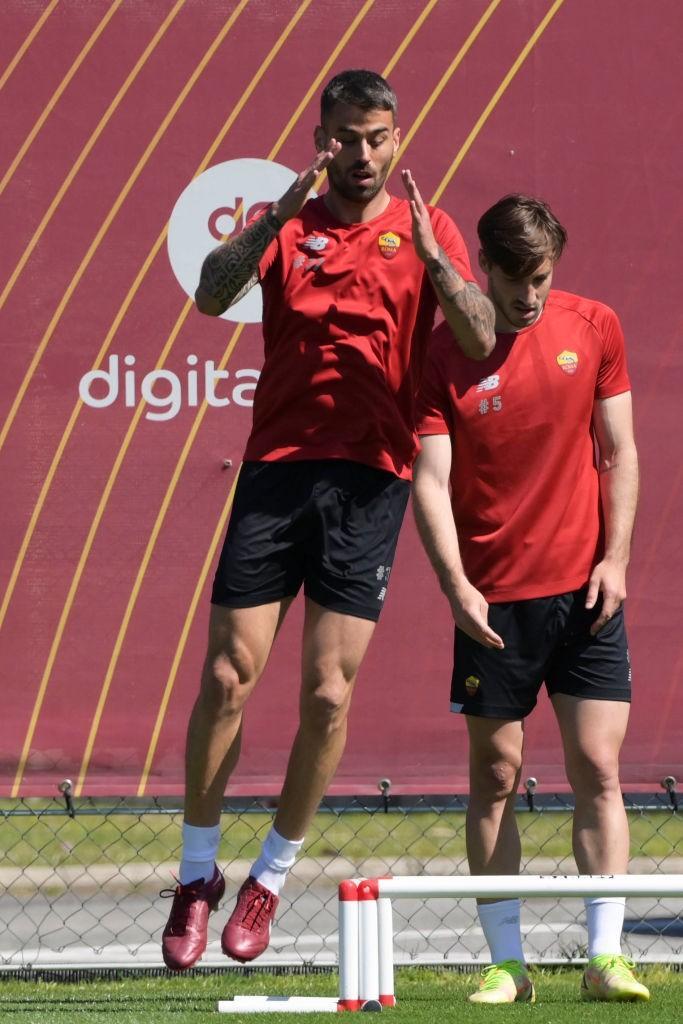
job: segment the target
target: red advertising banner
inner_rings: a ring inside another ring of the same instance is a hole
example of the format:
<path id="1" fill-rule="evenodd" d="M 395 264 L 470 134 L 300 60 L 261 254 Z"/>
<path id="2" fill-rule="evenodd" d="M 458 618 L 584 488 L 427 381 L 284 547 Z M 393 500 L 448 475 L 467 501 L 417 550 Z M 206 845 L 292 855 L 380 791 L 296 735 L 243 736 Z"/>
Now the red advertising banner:
<path id="1" fill-rule="evenodd" d="M 569 231 L 570 245 L 556 272 L 556 286 L 605 301 L 618 311 L 626 333 L 643 481 L 627 607 L 635 684 L 632 721 L 622 763 L 625 789 L 655 789 L 664 775 L 683 773 L 681 706 L 683 687 L 683 456 L 679 418 L 683 379 L 679 294 L 683 99 L 678 66 L 683 10 L 678 0 L 429 0 L 246 0 L 218 3 L 201 0 L 6 0 L 0 7 L 0 338 L 0 466 L 2 497 L 0 552 L 0 787 L 3 795 L 52 795 L 61 779 L 72 778 L 76 794 L 164 795 L 181 793 L 184 734 L 204 652 L 210 585 L 246 437 L 262 357 L 257 290 L 215 321 L 200 315 L 191 303 L 201 261 L 220 237 L 238 231 L 251 211 L 277 197 L 311 157 L 321 87 L 343 67 L 369 67 L 386 74 L 399 95 L 402 146 L 389 189 L 402 192 L 398 169 L 409 166 L 424 196 L 454 216 L 476 261 L 476 222 L 483 210 L 508 191 L 524 191 L 547 199 Z M 468 788 L 464 722 L 448 712 L 453 623 L 407 516 L 385 609 L 358 682 L 348 746 L 333 792 L 375 793 L 379 777 L 391 778 L 395 792 L 452 792 Z M 296 724 L 301 608 L 295 605 L 247 713 L 242 758 L 232 793 L 277 793 Z M 559 738 L 546 698 L 528 720 L 526 771 L 550 791 L 565 787 Z"/>

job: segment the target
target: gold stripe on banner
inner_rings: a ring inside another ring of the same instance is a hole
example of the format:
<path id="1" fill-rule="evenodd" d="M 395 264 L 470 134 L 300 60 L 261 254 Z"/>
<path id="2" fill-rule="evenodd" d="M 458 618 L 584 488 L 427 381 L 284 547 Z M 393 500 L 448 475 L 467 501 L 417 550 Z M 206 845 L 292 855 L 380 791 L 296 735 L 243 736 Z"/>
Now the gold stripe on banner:
<path id="1" fill-rule="evenodd" d="M 112 4 L 74 61 L 41 113 L 5 174 L 0 182 L 0 195 L 1 195 L 56 104 L 115 13 L 121 4 L 123 0 L 113 0 Z"/>
<path id="2" fill-rule="evenodd" d="M 250 0 L 241 0 L 238 4 L 190 77 L 162 122 L 111 208 L 84 257 L 72 278 L 42 338 L 28 368 L 0 433 L 0 450 L 4 444 L 33 375 L 71 297 L 113 221 L 172 120 L 239 16 Z"/>
<path id="3" fill-rule="evenodd" d="M 16 558 L 11 575 L 0 605 L 0 626 L 1 630 L 32 537 L 66 447 L 80 414 L 83 404 L 79 397 L 75 405 L 42 485 Z M 114 320 L 91 369 L 97 369 L 101 364 L 115 334 L 166 236 L 166 226 L 159 236 L 127 294 Z M 249 0 L 241 0 L 184 87 L 161 125 L 167 127 L 216 49 L 218 43 L 222 41 Z M 157 133 L 151 142 L 133 174 L 142 170 L 142 161 L 146 162 L 158 140 Z M 243 95 L 236 107 L 240 110 L 245 100 Z M 14 400 L 17 408 L 23 392 Z M 25 380 L 24 393 L 30 380 L 29 376 Z M 6 423 L 5 437 L 10 424 L 9 417 Z M 119 195 L 120 200 L 131 179 Z M 76 287 L 72 280 L 71 292 Z M 3 439 L 0 434 L 0 448 Z M 105 223 L 106 228 L 111 221 Z"/>
<path id="4" fill-rule="evenodd" d="M 153 760 L 180 662 L 185 648 L 198 603 L 198 597 L 203 590 L 219 544 L 232 501 L 232 491 L 216 529 L 204 562 L 186 617 L 175 653 L 154 729 L 143 772 L 138 786 L 137 795 L 142 797 L 145 793 Z M 487 118 L 507 86 L 532 47 L 536 43 L 563 1 L 557 0 L 521 52 L 485 110 Z M 449 168 L 450 180 L 462 162 L 476 135 L 472 131 L 465 142 L 466 147 L 456 167 Z M 474 27 L 470 45 L 475 39 L 484 23 Z M 487 21 L 495 8 L 493 4 L 483 16 Z M 480 129 L 486 119 L 482 116 L 477 122 Z M 437 199 L 432 199 L 430 203 L 435 203 Z M 421 116 L 420 123 L 425 119 Z M 414 136 L 414 130 L 409 137 Z"/>
<path id="5" fill-rule="evenodd" d="M 122 85 L 72 166 L 34 233 L 0 295 L 0 310 L 3 306 L 18 278 L 58 207 L 86 159 L 111 118 L 156 47 L 187 0 L 176 0 L 175 4 L 158 29 Z"/>
<path id="6" fill-rule="evenodd" d="M 197 607 L 197 596 L 205 585 L 232 502 L 231 497 L 224 509 L 208 550 L 198 582 L 184 622 L 165 688 L 137 791 L 138 796 L 144 795 L 161 731 L 180 663 Z M 393 69 L 414 38 L 417 32 L 433 9 L 438 0 L 432 0 L 424 9 L 382 72 L 382 77 L 387 77 Z M 325 177 L 323 173 L 316 183 L 316 190 Z M 474 42 L 476 36 L 472 35 L 470 45 Z"/>
<path id="7" fill-rule="evenodd" d="M 502 0 L 492 0 L 488 7 L 471 32 L 456 55 L 451 62 L 427 100 L 415 121 L 400 143 L 399 149 L 392 163 L 389 174 L 393 172 L 399 160 L 404 156 L 407 149 L 422 123 L 455 71 L 471 48 L 482 30 Z M 433 4 L 427 8 L 416 22 L 412 31 L 411 40 L 424 19 L 433 8 Z M 387 76 L 392 69 L 402 52 L 400 48 L 382 73 L 383 77 Z M 323 170 L 316 181 L 314 187 L 317 192 L 326 179 L 326 170 Z"/>
<path id="8" fill-rule="evenodd" d="M 134 414 L 102 495 L 82 551 L 53 640 L 36 699 L 15 778 L 13 793 L 17 794 L 25 771 L 27 759 L 56 657 L 80 580 L 103 514 L 126 452 L 145 407 L 145 403 L 140 403 Z M 223 126 L 218 136 L 222 140 L 300 18 L 312 1 L 304 0 L 270 51 Z M 41 491 L 40 508 L 36 507 L 15 566 L 11 583 L 13 591 L 36 522 L 60 460 L 83 404 L 79 399 L 75 406 Z M 99 365 L 140 285 L 166 237 L 167 230 L 165 226 L 135 279 L 98 355 L 95 368 Z M 155 368 L 162 367 L 192 304 L 188 301 L 158 360 Z M 205 169 L 218 145 L 218 141 L 212 145 L 195 173 L 195 177 Z M 242 0 L 225 26 L 231 25 L 249 0 Z M 0 614 L 1 626 L 11 595 L 9 587 Z M 224 29 L 203 60 L 202 67 L 225 33 Z"/>
<path id="9" fill-rule="evenodd" d="M 203 564 L 200 571 L 188 611 L 185 618 L 153 729 L 136 796 L 144 796 L 163 724 L 181 661 L 200 598 L 203 594 L 206 580 L 212 566 L 216 549 L 221 540 L 233 502 L 239 476 L 241 465 L 236 474 L 217 524 Z"/>
<path id="10" fill-rule="evenodd" d="M 116 639 L 87 742 L 75 790 L 76 796 L 81 794 L 101 719 L 130 620 L 159 534 L 168 508 L 188 456 L 209 405 L 204 400 L 197 413 L 183 450 L 178 460 L 158 514 L 131 592 L 126 610 Z M 274 160 L 315 92 L 330 68 L 374 3 L 374 0 L 367 0 L 349 26 L 320 70 L 267 156 L 266 160 Z M 235 330 L 219 365 L 219 371 L 225 368 L 240 336 L 244 325 L 240 324 Z M 190 298 L 185 305 L 173 329 L 177 335 L 194 304 Z M 140 416 L 146 403 L 139 404 Z M 239 217 L 239 209 L 234 216 Z"/>
<path id="11" fill-rule="evenodd" d="M 0 90 L 2 89 L 40 31 L 45 22 L 56 6 L 59 0 L 52 0 L 36 23 L 3 73 L 0 77 Z"/>
<path id="12" fill-rule="evenodd" d="M 505 76 L 468 136 L 439 185 L 430 201 L 430 205 L 438 202 L 445 189 L 461 164 L 479 133 L 511 82 L 565 0 L 555 0 Z"/>

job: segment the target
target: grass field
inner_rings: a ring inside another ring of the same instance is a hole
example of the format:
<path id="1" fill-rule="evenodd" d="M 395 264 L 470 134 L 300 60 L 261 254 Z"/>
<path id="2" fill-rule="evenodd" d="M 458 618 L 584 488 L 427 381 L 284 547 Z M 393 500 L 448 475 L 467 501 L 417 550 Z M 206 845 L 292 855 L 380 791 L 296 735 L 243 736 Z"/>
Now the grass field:
<path id="1" fill-rule="evenodd" d="M 114 982 L 92 981 L 69 984 L 0 980 L 0 1021 L 20 1024 L 65 1024 L 72 1021 L 82 1024 L 111 1024 L 116 1019 L 123 1024 L 198 1024 L 230 1020 L 260 1024 L 277 1021 L 300 1020 L 316 1024 L 333 1019 L 329 1014 L 284 1015 L 280 1014 L 220 1015 L 216 1012 L 217 1001 L 241 993 L 266 994 L 335 995 L 335 975 L 281 976 L 254 973 L 249 976 L 232 973 L 221 975 L 127 979 Z M 582 1003 L 579 998 L 580 970 L 535 969 L 534 976 L 537 993 L 537 1003 L 489 1008 L 467 1004 L 466 997 L 477 985 L 476 975 L 413 968 L 398 970 L 396 988 L 399 1006 L 386 1012 L 388 1022 L 420 1024 L 480 1021 L 493 1015 L 496 1020 L 525 1020 L 535 1024 L 568 1024 L 572 1022 L 647 1022 L 653 1024 L 679 1024 L 683 1018 L 683 975 L 658 966 L 639 970 L 639 977 L 651 988 L 651 1003 L 614 1005 Z"/>

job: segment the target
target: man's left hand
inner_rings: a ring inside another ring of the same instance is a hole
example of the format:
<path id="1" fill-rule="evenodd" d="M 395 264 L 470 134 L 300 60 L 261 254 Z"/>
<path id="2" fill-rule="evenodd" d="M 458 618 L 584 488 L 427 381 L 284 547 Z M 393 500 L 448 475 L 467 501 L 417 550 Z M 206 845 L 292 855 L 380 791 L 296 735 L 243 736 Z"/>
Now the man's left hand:
<path id="1" fill-rule="evenodd" d="M 602 595 L 602 606 L 599 614 L 590 629 L 591 635 L 596 635 L 606 624 L 619 609 L 626 597 L 625 573 L 627 568 L 619 563 L 605 559 L 596 565 L 590 577 L 585 604 L 586 609 L 594 608 L 600 595 Z"/>
<path id="2" fill-rule="evenodd" d="M 430 216 L 409 170 L 405 170 L 400 173 L 409 199 L 412 217 L 412 229 L 413 241 L 417 254 L 423 262 L 439 258 L 439 247 L 434 236 Z"/>

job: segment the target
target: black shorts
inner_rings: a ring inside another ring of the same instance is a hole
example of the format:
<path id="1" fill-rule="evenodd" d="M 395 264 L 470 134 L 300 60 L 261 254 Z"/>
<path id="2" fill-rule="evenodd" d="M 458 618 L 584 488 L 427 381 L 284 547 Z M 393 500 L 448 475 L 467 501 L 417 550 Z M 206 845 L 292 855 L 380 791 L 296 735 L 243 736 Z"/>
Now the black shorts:
<path id="1" fill-rule="evenodd" d="M 245 462 L 241 469 L 229 525 L 213 586 L 212 603 L 228 607 L 254 607 L 296 595 L 303 583 L 306 596 L 328 609 L 377 622 L 385 598 L 397 542 L 411 485 L 392 473 L 348 460 L 330 459 L 301 461 Z"/>
<path id="2" fill-rule="evenodd" d="M 599 613 L 600 601 L 595 609 L 585 610 L 586 587 L 577 591 L 550 597 L 489 605 L 489 624 L 503 639 L 506 647 L 502 651 L 484 647 L 456 628 L 451 697 L 452 712 L 476 716 L 509 719 L 522 719 L 533 710 L 543 681 L 550 695 L 561 693 L 584 698 L 629 702 L 631 695 L 631 671 L 623 612 L 621 608 L 594 637 L 589 628 Z"/>

